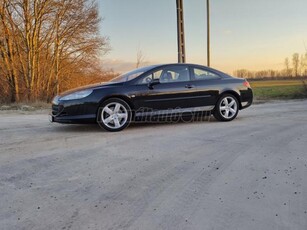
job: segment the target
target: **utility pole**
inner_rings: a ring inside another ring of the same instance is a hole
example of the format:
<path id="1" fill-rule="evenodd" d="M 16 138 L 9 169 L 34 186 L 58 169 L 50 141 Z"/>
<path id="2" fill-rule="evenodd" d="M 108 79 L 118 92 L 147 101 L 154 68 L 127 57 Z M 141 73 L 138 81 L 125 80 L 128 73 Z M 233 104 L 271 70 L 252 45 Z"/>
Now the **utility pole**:
<path id="1" fill-rule="evenodd" d="M 183 0 L 176 0 L 177 10 L 177 34 L 178 52 L 178 63 L 184 63 L 186 62 L 185 51 L 185 39 L 184 28 L 184 24 L 183 5 Z"/>
<path id="2" fill-rule="evenodd" d="M 209 0 L 207 0 L 207 66 L 210 67 L 210 7 Z"/>

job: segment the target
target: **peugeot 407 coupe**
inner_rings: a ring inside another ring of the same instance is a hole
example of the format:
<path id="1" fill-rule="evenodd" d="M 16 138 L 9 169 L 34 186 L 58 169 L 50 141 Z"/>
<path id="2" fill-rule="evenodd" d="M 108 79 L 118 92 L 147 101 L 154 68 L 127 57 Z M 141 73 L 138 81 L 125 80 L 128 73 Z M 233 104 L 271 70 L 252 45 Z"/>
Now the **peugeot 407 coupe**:
<path id="1" fill-rule="evenodd" d="M 53 122 L 66 123 L 89 123 L 96 122 L 107 131 L 120 131 L 127 127 L 136 117 L 145 115 L 150 116 L 171 112 L 173 115 L 182 112 L 209 111 L 218 121 L 230 121 L 237 117 L 238 111 L 248 107 L 252 104 L 253 98 L 253 93 L 249 83 L 245 79 L 235 78 L 217 70 L 203 66 L 192 64 L 164 64 L 140 68 L 119 76 L 109 82 L 91 85 L 65 92 L 55 97 L 52 102 L 52 112 L 49 119 Z"/>

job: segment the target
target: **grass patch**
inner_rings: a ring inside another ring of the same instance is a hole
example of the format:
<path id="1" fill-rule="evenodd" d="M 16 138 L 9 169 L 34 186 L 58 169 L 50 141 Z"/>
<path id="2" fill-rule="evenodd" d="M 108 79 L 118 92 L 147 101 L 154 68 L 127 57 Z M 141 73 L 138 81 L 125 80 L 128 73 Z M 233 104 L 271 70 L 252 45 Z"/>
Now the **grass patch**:
<path id="1" fill-rule="evenodd" d="M 259 81 L 250 81 L 251 86 L 255 88 L 262 87 L 282 86 L 301 86 L 303 85 L 303 81 L 301 80 L 263 80 Z"/>
<path id="2" fill-rule="evenodd" d="M 14 110 L 29 111 L 33 111 L 45 109 L 49 109 L 50 108 L 50 104 L 44 102 L 36 101 L 38 102 L 24 103 L 18 103 L 4 104 L 0 104 L 0 110 Z"/>
<path id="3" fill-rule="evenodd" d="M 272 100 L 281 99 L 298 99 L 307 98 L 307 81 L 306 81 L 294 79 L 292 80 L 266 80 L 254 81 L 250 81 L 250 83 L 253 89 L 255 99 L 258 100 L 267 100 L 274 99 Z"/>

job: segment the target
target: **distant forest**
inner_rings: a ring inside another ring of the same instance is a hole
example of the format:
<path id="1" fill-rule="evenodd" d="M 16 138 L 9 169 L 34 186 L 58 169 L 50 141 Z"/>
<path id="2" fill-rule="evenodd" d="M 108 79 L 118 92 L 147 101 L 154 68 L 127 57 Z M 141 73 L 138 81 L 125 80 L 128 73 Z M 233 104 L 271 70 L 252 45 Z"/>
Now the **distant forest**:
<path id="1" fill-rule="evenodd" d="M 296 78 L 306 78 L 307 76 L 307 52 L 304 54 L 294 53 L 291 58 L 287 57 L 284 61 L 284 68 L 281 70 L 270 70 L 250 71 L 246 69 L 241 69 L 234 71 L 233 75 L 237 77 L 243 78 L 254 79 L 266 79 L 283 78 L 287 79 L 295 77 Z"/>

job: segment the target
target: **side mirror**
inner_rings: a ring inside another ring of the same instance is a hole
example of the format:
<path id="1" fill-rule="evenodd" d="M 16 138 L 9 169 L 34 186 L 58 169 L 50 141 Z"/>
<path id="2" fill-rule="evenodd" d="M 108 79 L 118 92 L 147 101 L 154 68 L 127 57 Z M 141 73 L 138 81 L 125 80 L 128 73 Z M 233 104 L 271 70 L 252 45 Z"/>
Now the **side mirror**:
<path id="1" fill-rule="evenodd" d="M 153 86 L 160 84 L 160 80 L 158 79 L 154 79 L 152 80 L 148 83 L 148 87 L 149 89 L 153 89 Z"/>

